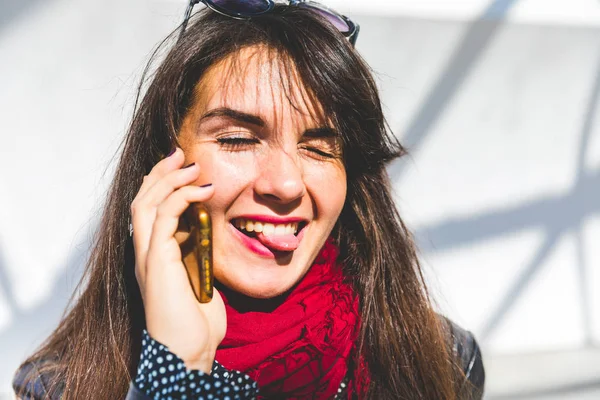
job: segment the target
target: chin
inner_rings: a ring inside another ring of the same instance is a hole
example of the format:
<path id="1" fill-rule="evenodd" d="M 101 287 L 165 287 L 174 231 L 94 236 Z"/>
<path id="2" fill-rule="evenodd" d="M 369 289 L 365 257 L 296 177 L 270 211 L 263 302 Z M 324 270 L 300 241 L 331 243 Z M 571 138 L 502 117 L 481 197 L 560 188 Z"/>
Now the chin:
<path id="1" fill-rule="evenodd" d="M 301 276 L 296 279 L 263 279 L 249 280 L 244 280 L 234 277 L 221 277 L 215 276 L 215 278 L 229 289 L 249 297 L 259 299 L 268 299 L 276 297 L 283 294 L 295 285 L 300 280 Z"/>
<path id="2" fill-rule="evenodd" d="M 249 290 L 243 291 L 238 291 L 241 293 L 249 297 L 260 299 L 268 299 L 276 297 L 282 294 L 287 290 L 281 290 L 281 288 L 264 288 L 266 289 L 258 288 L 249 288 Z"/>

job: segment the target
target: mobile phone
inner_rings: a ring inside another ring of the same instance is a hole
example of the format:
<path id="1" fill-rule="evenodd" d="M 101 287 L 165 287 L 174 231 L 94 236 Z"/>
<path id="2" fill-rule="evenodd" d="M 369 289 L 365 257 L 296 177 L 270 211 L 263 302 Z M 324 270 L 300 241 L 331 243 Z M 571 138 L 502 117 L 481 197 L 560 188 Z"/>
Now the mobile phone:
<path id="1" fill-rule="evenodd" d="M 201 303 L 206 303 L 210 302 L 213 296 L 213 290 L 214 280 L 213 276 L 212 241 L 212 229 L 210 216 L 206 208 L 199 204 L 194 204 L 185 212 L 184 217 L 189 228 L 189 237 L 184 246 L 182 244 L 183 260 L 192 287 L 197 300 Z"/>

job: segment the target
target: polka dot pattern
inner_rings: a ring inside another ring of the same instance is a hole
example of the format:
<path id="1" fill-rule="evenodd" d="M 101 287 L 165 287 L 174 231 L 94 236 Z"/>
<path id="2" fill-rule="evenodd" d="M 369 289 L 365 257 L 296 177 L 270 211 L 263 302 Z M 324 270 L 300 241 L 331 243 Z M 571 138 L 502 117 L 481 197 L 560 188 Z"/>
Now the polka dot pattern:
<path id="1" fill-rule="evenodd" d="M 348 385 L 349 377 L 345 377 L 338 388 L 337 392 L 334 398 L 334 400 L 340 400 L 348 397 L 348 393 L 347 395 L 348 389 Z"/>
<path id="2" fill-rule="evenodd" d="M 169 351 L 167 347 L 151 338 L 146 330 L 143 330 L 142 351 L 135 381 L 136 387 L 152 398 L 164 400 L 178 399 L 182 400 L 217 399 L 231 400 L 238 399 L 256 399 L 258 395 L 257 383 L 252 381 L 250 377 L 237 371 L 229 371 L 215 360 L 210 376 L 198 370 L 187 370 L 183 361 L 177 356 Z"/>

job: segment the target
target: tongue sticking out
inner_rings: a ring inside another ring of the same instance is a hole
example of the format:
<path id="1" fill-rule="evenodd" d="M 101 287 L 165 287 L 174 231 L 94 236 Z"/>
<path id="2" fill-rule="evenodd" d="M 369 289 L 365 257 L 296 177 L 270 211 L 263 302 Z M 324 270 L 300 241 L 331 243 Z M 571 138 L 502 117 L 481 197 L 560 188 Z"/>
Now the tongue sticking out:
<path id="1" fill-rule="evenodd" d="M 296 250 L 299 244 L 299 240 L 296 236 L 292 234 L 280 235 L 271 235 L 267 236 L 262 233 L 256 233 L 256 237 L 263 245 L 272 250 L 281 251 L 285 251 L 287 252 Z"/>

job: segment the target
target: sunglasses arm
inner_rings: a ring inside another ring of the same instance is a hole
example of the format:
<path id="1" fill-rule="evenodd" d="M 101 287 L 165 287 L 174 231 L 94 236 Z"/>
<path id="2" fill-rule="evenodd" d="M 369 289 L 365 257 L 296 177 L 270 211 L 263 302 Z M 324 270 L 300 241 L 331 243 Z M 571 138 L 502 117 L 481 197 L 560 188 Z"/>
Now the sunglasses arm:
<path id="1" fill-rule="evenodd" d="M 355 28 L 353 32 L 349 38 L 348 39 L 354 48 L 360 31 L 360 25 L 355 23 Z"/>

